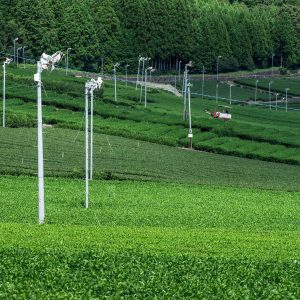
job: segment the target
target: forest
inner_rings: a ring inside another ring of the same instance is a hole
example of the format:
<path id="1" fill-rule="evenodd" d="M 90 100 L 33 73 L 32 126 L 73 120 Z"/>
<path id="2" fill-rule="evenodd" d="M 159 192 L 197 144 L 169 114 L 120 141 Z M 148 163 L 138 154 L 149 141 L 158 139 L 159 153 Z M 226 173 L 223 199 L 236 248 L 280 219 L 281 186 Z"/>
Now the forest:
<path id="1" fill-rule="evenodd" d="M 103 59 L 106 70 L 110 70 L 114 62 L 131 65 L 131 71 L 136 69 L 138 55 L 151 57 L 153 66 L 162 71 L 176 70 L 179 62 L 185 63 L 192 59 L 194 72 L 200 71 L 204 65 L 208 72 L 215 72 L 217 56 L 222 56 L 220 63 L 220 70 L 225 71 L 246 70 L 269 67 L 274 53 L 274 65 L 286 68 L 298 68 L 300 63 L 300 5 L 298 0 L 259 0 L 253 1 L 199 0 L 35 0 L 0 0 L 0 53 L 13 53 L 13 40 L 18 36 L 17 47 L 26 46 L 26 57 L 37 59 L 43 52 L 51 53 L 61 49 L 64 53 L 67 48 L 72 48 L 70 55 L 70 65 L 85 70 L 99 70 Z"/>

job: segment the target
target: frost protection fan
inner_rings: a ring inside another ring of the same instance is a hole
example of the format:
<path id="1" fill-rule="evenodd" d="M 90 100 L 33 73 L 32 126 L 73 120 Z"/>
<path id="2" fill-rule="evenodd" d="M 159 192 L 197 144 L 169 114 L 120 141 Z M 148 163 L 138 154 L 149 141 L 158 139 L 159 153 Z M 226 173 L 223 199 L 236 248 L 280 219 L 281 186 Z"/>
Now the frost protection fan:
<path id="1" fill-rule="evenodd" d="M 7 57 L 4 63 L 6 64 L 10 64 L 13 60 L 14 59 L 8 58 Z"/>
<path id="2" fill-rule="evenodd" d="M 60 62 L 64 55 L 61 51 L 58 51 L 51 56 L 52 55 L 46 55 L 48 54 L 43 53 L 40 59 L 42 69 L 45 70 L 49 70 L 53 71 L 55 67 L 55 63 L 56 64 Z"/>

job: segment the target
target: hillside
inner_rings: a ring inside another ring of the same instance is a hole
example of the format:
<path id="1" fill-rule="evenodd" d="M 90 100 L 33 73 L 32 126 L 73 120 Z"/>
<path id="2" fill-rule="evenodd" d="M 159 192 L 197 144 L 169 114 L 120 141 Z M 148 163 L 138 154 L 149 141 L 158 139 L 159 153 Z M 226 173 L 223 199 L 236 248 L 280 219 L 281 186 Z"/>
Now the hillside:
<path id="1" fill-rule="evenodd" d="M 299 148 L 300 144 L 300 124 L 297 111 L 278 111 L 262 108 L 234 105 L 232 109 L 233 120 L 226 123 L 211 118 L 205 113 L 205 109 L 214 110 L 216 103 L 196 96 L 192 101 L 192 126 L 194 130 L 193 149 L 237 156 L 293 164 L 300 164 Z M 188 121 L 182 120 L 182 98 L 174 96 L 165 92 L 153 90 L 148 92 L 148 105 L 146 109 L 140 102 L 140 90 L 136 91 L 133 85 L 126 87 L 125 83 L 118 83 L 118 102 L 112 101 L 114 91 L 112 82 L 108 80 L 105 84 L 103 93 L 95 98 L 94 112 L 96 116 L 94 124 L 96 132 L 126 137 L 178 147 L 187 147 Z M 83 129 L 83 117 L 84 107 L 83 94 L 85 78 L 66 77 L 62 71 L 44 75 L 44 92 L 43 102 L 45 106 L 43 111 L 45 123 L 51 124 L 57 127 L 75 129 Z M 7 96 L 10 100 L 7 107 L 7 121 L 9 126 L 15 127 L 26 126 L 33 127 L 36 123 L 36 93 L 32 81 L 34 68 L 29 68 L 24 71 L 12 68 L 8 73 L 7 85 Z M 220 100 L 218 104 L 223 104 Z"/>
<path id="2" fill-rule="evenodd" d="M 226 123 L 209 117 L 204 109 L 213 110 L 216 102 L 196 95 L 192 98 L 193 150 L 188 149 L 188 123 L 182 119 L 182 98 L 163 91 L 149 90 L 147 109 L 133 83 L 117 82 L 118 100 L 114 102 L 114 83 L 106 78 L 102 91 L 95 93 L 94 114 L 94 177 L 89 182 L 89 209 L 85 208 L 85 177 L 84 84 L 92 74 L 80 73 L 82 77 L 75 77 L 71 71 L 68 77 L 63 69 L 43 74 L 43 123 L 45 178 L 45 224 L 38 226 L 37 133 L 36 87 L 33 81 L 34 66 L 27 65 L 25 70 L 10 64 L 7 70 L 7 127 L 0 130 L 0 298 L 36 299 L 60 299 L 81 298 L 104 299 L 244 299 L 296 299 L 300 297 L 299 291 L 300 227 L 299 221 L 300 205 L 300 156 L 299 111 L 285 111 L 239 104 L 232 104 L 232 121 Z M 241 86 L 235 92 L 248 97 Z"/>
<path id="3" fill-rule="evenodd" d="M 13 0 L 0 2 L 0 25 L 2 29 L 0 36 L 0 52 L 12 53 L 12 41 L 18 36 L 17 47 L 26 46 L 26 58 L 35 60 L 44 52 L 48 53 L 71 48 L 69 61 L 72 66 L 86 70 L 100 71 L 103 63 L 105 71 L 110 70 L 112 63 L 120 62 L 130 65 L 130 72 L 135 73 L 135 66 L 139 55 L 152 58 L 151 63 L 159 72 L 170 72 L 178 69 L 180 61 L 184 62 L 181 67 L 191 59 L 194 63 L 193 72 L 200 72 L 203 66 L 212 73 L 216 73 L 217 57 L 222 56 L 219 66 L 222 71 L 251 70 L 256 67 L 263 68 L 272 66 L 272 57 L 274 53 L 274 65 L 286 68 L 299 68 L 299 7 L 280 0 L 244 1 L 249 7 L 237 1 L 217 0 L 161 0 L 155 2 L 151 0 L 101 0 L 80 1 L 62 0 Z M 36 14 L 36 11 L 43 11 L 43 14 Z"/>
<path id="4" fill-rule="evenodd" d="M 0 279 L 3 283 L 0 288 L 1 297 L 9 297 L 12 291 L 26 299 L 33 294 L 43 297 L 82 297 L 88 294 L 93 298 L 102 297 L 144 298 L 146 293 L 150 297 L 183 299 L 193 297 L 243 298 L 246 294 L 251 298 L 279 297 L 286 298 L 299 295 L 298 282 L 299 270 L 299 192 L 294 193 L 241 189 L 155 183 L 127 182 L 103 182 L 95 181 L 91 183 L 91 209 L 83 210 L 84 186 L 81 180 L 46 179 L 46 199 L 47 225 L 41 226 L 36 225 L 36 193 L 36 179 L 30 178 L 1 177 L 0 182 L 1 200 L 0 248 L 2 267 Z"/>

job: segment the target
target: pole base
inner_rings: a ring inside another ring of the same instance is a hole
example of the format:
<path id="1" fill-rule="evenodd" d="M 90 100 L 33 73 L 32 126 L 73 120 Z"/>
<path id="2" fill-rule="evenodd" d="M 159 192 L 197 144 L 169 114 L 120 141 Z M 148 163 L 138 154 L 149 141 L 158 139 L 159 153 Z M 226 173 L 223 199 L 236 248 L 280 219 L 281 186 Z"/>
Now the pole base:
<path id="1" fill-rule="evenodd" d="M 189 149 L 193 149 L 192 144 L 192 138 L 189 138 Z"/>

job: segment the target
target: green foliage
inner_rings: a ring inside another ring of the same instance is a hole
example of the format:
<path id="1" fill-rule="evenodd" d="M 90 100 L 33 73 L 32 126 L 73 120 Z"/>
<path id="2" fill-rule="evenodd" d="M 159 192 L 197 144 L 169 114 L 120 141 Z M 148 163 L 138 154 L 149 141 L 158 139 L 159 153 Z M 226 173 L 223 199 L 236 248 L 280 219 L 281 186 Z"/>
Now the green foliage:
<path id="1" fill-rule="evenodd" d="M 189 298 L 194 295 L 198 297 L 241 298 L 247 295 L 255 297 L 298 297 L 299 265 L 299 192 L 286 192 L 215 187 L 211 186 L 133 182 L 105 182 L 93 181 L 90 187 L 90 207 L 87 211 L 83 206 L 84 192 L 84 181 L 46 179 L 46 225 L 36 225 L 36 194 L 36 178 L 0 177 L 1 216 L 0 221 L 0 295 L 6 298 L 13 293 L 19 298 L 30 298 L 34 295 L 39 298 L 56 297 L 79 298 L 88 295 L 94 298 L 104 296 L 129 298 L 136 297 L 145 298 L 146 293 L 151 298 L 156 297 Z"/>
<path id="2" fill-rule="evenodd" d="M 127 179 L 147 181 L 187 182 L 201 184 L 213 183 L 220 185 L 294 190 L 298 188 L 299 167 L 295 166 L 290 166 L 240 158 L 201 152 L 190 152 L 184 149 L 178 149 L 135 140 L 99 134 L 94 135 L 94 165 L 95 171 L 94 178 L 107 180 L 118 179 Z M 46 176 L 61 176 L 73 178 L 84 178 L 84 133 L 80 131 L 44 128 L 45 136 L 44 140 L 45 172 Z M 0 129 L 1 144 L 0 149 L 0 173 L 15 175 L 25 174 L 32 175 L 36 174 L 37 165 L 36 156 L 36 129 L 7 129 Z M 241 143 L 238 138 L 218 138 L 217 134 L 212 132 L 205 132 L 194 136 L 194 147 L 200 149 L 207 149 L 213 152 L 224 152 L 242 151 L 243 155 L 238 152 L 234 155 L 243 156 L 270 155 L 267 151 L 273 152 L 271 157 L 274 161 L 276 156 L 280 159 L 297 155 L 296 151 L 288 150 L 281 146 L 276 154 L 272 145 L 263 144 L 264 148 L 259 144 L 249 142 Z M 152 133 L 147 131 L 141 124 L 128 122 L 128 127 L 135 126 L 136 130 L 146 131 L 138 137 L 155 142 L 167 143 L 178 138 L 177 130 L 164 132 L 163 127 L 154 127 L 155 132 L 158 138 L 154 138 Z M 120 134 L 120 130 L 115 129 L 118 122 L 105 122 L 105 127 L 110 125 L 111 129 L 104 131 Z M 186 143 L 185 130 L 179 142 Z M 164 139 L 162 134 L 167 134 L 168 138 Z M 127 127 L 123 127 L 123 131 L 127 131 Z M 227 175 L 230 168 L 230 176 Z"/>
<path id="3" fill-rule="evenodd" d="M 138 298 L 183 299 L 215 297 L 219 299 L 241 299 L 246 295 L 250 298 L 299 298 L 298 279 L 299 261 L 279 262 L 256 261 L 252 259 L 231 259 L 195 258 L 187 256 L 174 256 L 143 254 L 136 251 L 121 251 L 114 253 L 87 251 L 80 253 L 65 253 L 57 250 L 32 251 L 24 249 L 1 250 L 1 259 L 2 265 L 0 295 L 4 298 L 9 298 L 13 292 L 18 299 L 29 299 L 34 295 L 39 298 L 108 298 L 129 299 Z"/>
<path id="4" fill-rule="evenodd" d="M 255 66 L 264 67 L 270 64 L 271 55 L 275 51 L 278 58 L 282 53 L 285 66 L 296 68 L 299 64 L 299 41 L 300 21 L 297 12 L 300 8 L 295 3 L 270 1 L 248 1 L 249 7 L 238 3 L 229 4 L 228 1 L 205 0 L 167 0 L 156 2 L 148 0 L 80 1 L 60 0 L 30 1 L 15 0 L 13 4 L 0 4 L 6 15 L 1 17 L 0 46 L 7 51 L 11 52 L 11 44 L 14 37 L 19 36 L 18 45 L 28 45 L 27 54 L 38 58 L 42 52 L 50 52 L 72 48 L 70 59 L 71 65 L 87 70 L 99 70 L 103 57 L 106 71 L 112 70 L 112 63 L 119 61 L 130 64 L 130 70 L 136 72 L 137 56 L 142 55 L 152 57 L 152 62 L 156 69 L 163 71 L 175 69 L 179 60 L 186 62 L 193 59 L 195 71 L 201 69 L 203 64 L 211 71 L 215 71 L 216 59 L 221 54 L 224 60 L 220 66 L 223 71 L 229 71 L 237 69 L 251 69 Z"/>
<path id="5" fill-rule="evenodd" d="M 287 77 L 274 78 L 272 79 L 273 83 L 271 87 L 272 87 L 272 91 L 275 92 L 281 93 L 282 97 L 285 97 L 285 89 L 289 87 L 288 95 L 299 96 L 300 94 L 300 78 L 296 77 L 291 77 L 287 76 Z M 241 84 L 253 87 L 255 87 L 256 83 L 256 79 L 248 79 L 244 78 L 246 79 L 240 79 L 236 80 L 237 83 L 241 83 Z M 270 79 L 267 79 L 261 78 L 258 83 L 258 87 L 263 90 L 268 91 Z"/>
<path id="6" fill-rule="evenodd" d="M 230 122 L 225 123 L 208 117 L 204 110 L 213 110 L 215 106 L 214 101 L 204 99 L 200 97 L 192 98 L 193 123 L 195 141 L 194 145 L 195 149 L 237 156 L 295 164 L 299 164 L 300 160 L 298 149 L 300 145 L 298 113 L 290 111 L 287 115 L 284 111 L 279 111 L 235 105 L 232 110 L 233 118 Z M 126 88 L 125 84 L 118 83 L 118 102 L 114 102 L 114 85 L 109 81 L 105 81 L 104 94 L 96 95 L 94 109 L 95 116 L 94 125 L 95 132 L 132 138 L 177 147 L 186 147 L 188 143 L 187 137 L 188 123 L 182 120 L 182 99 L 163 92 L 149 93 L 149 107 L 145 110 L 139 101 L 140 90 L 136 91 L 131 84 Z M 84 96 L 84 78 L 66 77 L 63 72 L 58 70 L 51 73 L 43 73 L 43 81 L 46 92 L 43 97 L 44 109 L 44 123 L 53 124 L 57 127 L 83 130 Z M 8 100 L 7 115 L 21 116 L 26 115 L 25 120 L 20 117 L 19 126 L 34 126 L 36 119 L 36 92 L 32 85 L 32 77 L 33 69 L 22 70 L 8 68 L 7 93 Z M 232 91 L 233 99 L 254 100 L 254 90 L 233 86 Z M 215 81 L 205 81 L 205 93 L 214 94 L 215 90 Z M 220 96 L 229 98 L 229 88 L 226 82 L 220 84 Z M 292 83 L 297 84 L 297 78 L 288 78 L 283 87 L 290 86 L 293 93 Z M 257 94 L 259 100 L 268 100 L 268 93 L 263 91 Z M 193 89 L 201 93 L 201 82 L 195 82 Z M 209 140 L 202 137 L 204 131 L 212 133 Z M 274 82 L 275 91 L 278 83 Z M 256 84 L 251 79 L 249 83 Z"/>

